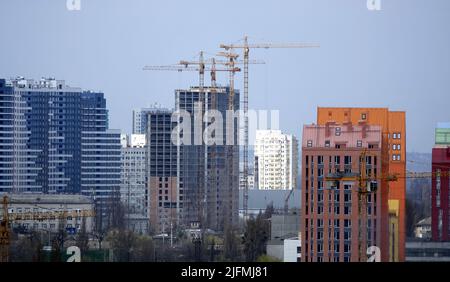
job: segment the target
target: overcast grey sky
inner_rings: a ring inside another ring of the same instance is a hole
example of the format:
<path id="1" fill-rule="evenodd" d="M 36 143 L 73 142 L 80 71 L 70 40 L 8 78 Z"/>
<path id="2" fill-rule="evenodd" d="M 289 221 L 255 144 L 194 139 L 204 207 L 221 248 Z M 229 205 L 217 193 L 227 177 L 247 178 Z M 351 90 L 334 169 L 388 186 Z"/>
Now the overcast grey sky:
<path id="1" fill-rule="evenodd" d="M 247 33 L 252 42 L 312 42 L 321 44 L 320 49 L 285 49 L 251 50 L 251 58 L 265 60 L 268 64 L 250 66 L 250 109 L 280 109 L 280 128 L 301 137 L 302 124 L 316 121 L 316 106 L 349 106 L 386 107 L 407 112 L 407 151 L 430 152 L 434 139 L 434 128 L 437 121 L 450 121 L 450 0 L 381 0 L 381 11 L 368 11 L 365 0 L 330 0 L 256 1 L 230 0 L 226 1 L 196 0 L 185 1 L 103 0 L 81 0 L 81 11 L 67 11 L 66 0 L 0 0 L 0 21 L 1 33 L 0 56 L 0 77 L 8 78 L 18 75 L 38 79 L 44 75 L 66 80 L 69 85 L 104 91 L 110 111 L 110 128 L 121 128 L 128 133 L 131 129 L 131 109 L 158 102 L 171 108 L 174 104 L 174 89 L 187 87 L 198 82 L 196 73 L 148 72 L 141 70 L 144 65 L 161 65 L 175 63 L 181 59 L 192 59 L 201 49 L 214 55 L 218 50 L 219 43 L 235 43 Z M 222 72 L 218 81 L 224 85 L 228 80 Z M 236 86 L 241 89 L 242 82 L 239 74 Z"/>

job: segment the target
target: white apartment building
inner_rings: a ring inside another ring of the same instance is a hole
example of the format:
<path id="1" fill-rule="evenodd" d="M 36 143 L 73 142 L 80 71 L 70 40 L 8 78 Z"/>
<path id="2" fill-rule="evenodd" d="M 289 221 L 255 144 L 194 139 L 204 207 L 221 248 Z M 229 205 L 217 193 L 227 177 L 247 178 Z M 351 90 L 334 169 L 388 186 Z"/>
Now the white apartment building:
<path id="1" fill-rule="evenodd" d="M 298 142 L 294 135 L 283 134 L 280 130 L 257 130 L 256 135 L 254 152 L 255 170 L 255 188 L 262 190 L 287 190 L 296 189 L 298 168 Z"/>
<path id="2" fill-rule="evenodd" d="M 130 136 L 126 136 L 126 142 L 122 142 L 121 157 L 122 163 L 120 196 L 126 212 L 125 215 L 125 219 L 129 228 L 138 233 L 147 233 L 149 227 L 148 204 L 148 190 L 146 184 L 146 158 L 145 135 L 141 134 L 133 134 Z"/>

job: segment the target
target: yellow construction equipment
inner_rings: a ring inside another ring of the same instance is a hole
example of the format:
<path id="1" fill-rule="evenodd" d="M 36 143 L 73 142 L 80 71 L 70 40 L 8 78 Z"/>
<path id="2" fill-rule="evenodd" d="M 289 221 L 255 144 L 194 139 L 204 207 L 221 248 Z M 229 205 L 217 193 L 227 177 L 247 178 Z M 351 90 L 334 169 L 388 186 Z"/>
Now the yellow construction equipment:
<path id="1" fill-rule="evenodd" d="M 367 175 L 366 164 L 366 157 L 370 155 L 367 149 L 361 151 L 359 159 L 359 173 L 348 173 L 338 172 L 325 177 L 325 181 L 329 184 L 327 186 L 332 189 L 337 186 L 339 181 L 358 182 L 358 216 L 361 220 L 361 224 L 359 224 L 358 236 L 359 246 L 359 260 L 364 261 L 366 251 L 362 244 L 366 235 L 366 230 L 367 222 L 364 220 L 368 219 L 366 215 L 367 211 L 367 195 L 376 192 L 379 180 L 388 182 L 397 181 L 401 178 L 434 178 L 437 174 L 430 172 L 407 172 L 403 175 L 397 174 L 381 175 L 383 174 L 371 175 Z M 441 172 L 439 176 L 448 176 L 449 172 Z"/>
<path id="2" fill-rule="evenodd" d="M 249 67 L 248 69 L 249 61 L 249 55 L 250 49 L 261 48 L 265 49 L 276 48 L 309 48 L 320 47 L 316 44 L 292 43 L 288 44 L 284 43 L 264 43 L 248 44 L 248 37 L 244 35 L 244 42 L 239 44 L 220 44 L 220 48 L 222 48 L 232 53 L 234 49 L 243 49 L 244 71 L 244 96 L 243 101 L 244 127 L 243 137 L 244 141 L 243 158 L 243 167 L 244 189 L 243 207 L 244 211 L 244 218 L 247 219 L 248 215 L 248 144 L 249 140 L 248 131 L 248 91 Z"/>
<path id="3" fill-rule="evenodd" d="M 2 200 L 3 208 L 2 216 L 0 220 L 0 262 L 9 262 L 9 255 L 10 235 L 11 233 L 10 228 L 10 224 L 19 221 L 29 220 L 36 221 L 50 220 L 73 218 L 92 217 L 96 216 L 93 210 L 63 210 L 39 212 L 29 212 L 19 213 L 10 211 L 8 207 L 8 196 L 4 195 Z"/>

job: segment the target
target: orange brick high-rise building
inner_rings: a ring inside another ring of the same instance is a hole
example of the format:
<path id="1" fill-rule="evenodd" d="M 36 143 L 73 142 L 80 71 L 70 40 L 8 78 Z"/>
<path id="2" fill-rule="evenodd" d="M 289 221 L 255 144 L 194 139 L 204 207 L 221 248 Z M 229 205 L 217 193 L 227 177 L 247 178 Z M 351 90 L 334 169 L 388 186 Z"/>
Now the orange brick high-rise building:
<path id="1" fill-rule="evenodd" d="M 387 187 L 383 185 L 367 194 L 365 205 L 360 200 L 360 186 L 358 178 L 354 176 L 360 174 L 364 168 L 367 174 L 376 179 L 382 171 L 382 134 L 381 127 L 377 125 L 368 125 L 364 123 L 354 124 L 350 123 L 338 124 L 329 122 L 325 125 L 307 125 L 303 126 L 302 149 L 302 221 L 301 226 L 302 234 L 302 262 L 350 262 L 367 261 L 366 253 L 368 248 L 374 246 L 380 248 L 380 261 L 387 261 L 389 249 L 388 244 L 388 206 Z M 329 181 L 331 175 L 344 175 L 337 181 Z"/>
<path id="2" fill-rule="evenodd" d="M 406 120 L 404 111 L 391 111 L 387 108 L 337 108 L 319 107 L 317 113 L 317 121 L 318 125 L 325 125 L 330 122 L 342 123 L 346 123 L 350 122 L 356 124 L 363 121 L 369 125 L 377 125 L 381 126 L 382 134 L 382 172 L 384 176 L 391 174 L 405 175 L 406 171 Z M 388 261 L 404 261 L 405 255 L 405 208 L 406 186 L 405 178 L 401 177 L 396 181 L 385 183 L 389 187 L 388 191 L 389 225 L 389 256 Z M 381 259 L 386 262 L 386 257 Z"/>

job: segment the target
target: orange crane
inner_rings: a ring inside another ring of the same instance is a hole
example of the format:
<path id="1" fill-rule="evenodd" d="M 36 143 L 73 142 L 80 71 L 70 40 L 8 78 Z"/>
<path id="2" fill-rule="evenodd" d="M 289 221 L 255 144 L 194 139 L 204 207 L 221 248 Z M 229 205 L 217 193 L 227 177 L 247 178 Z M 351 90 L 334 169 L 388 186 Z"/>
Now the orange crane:
<path id="1" fill-rule="evenodd" d="M 35 221 L 52 220 L 61 219 L 65 219 L 69 217 L 77 218 L 86 217 L 94 217 L 95 215 L 94 210 L 62 210 L 56 211 L 34 212 L 27 212 L 21 213 L 13 212 L 8 209 L 8 196 L 4 195 L 2 200 L 3 208 L 2 217 L 0 220 L 0 262 L 9 262 L 9 255 L 10 235 L 11 233 L 10 228 L 10 224 L 17 221 L 31 220 Z"/>
<path id="2" fill-rule="evenodd" d="M 231 52 L 235 49 L 243 49 L 244 69 L 244 96 L 243 101 L 244 123 L 244 134 L 243 167 L 244 189 L 244 197 L 243 202 L 244 214 L 244 218 L 248 218 L 248 144 L 249 140 L 248 133 L 248 82 L 249 78 L 248 74 L 249 68 L 248 70 L 249 55 L 250 49 L 259 48 L 267 49 L 272 48 L 312 48 L 320 46 L 315 44 L 293 43 L 290 44 L 282 43 L 277 44 L 273 43 L 262 43 L 248 44 L 248 37 L 244 35 L 244 42 L 240 44 L 220 44 L 220 48 L 224 49 Z"/>

